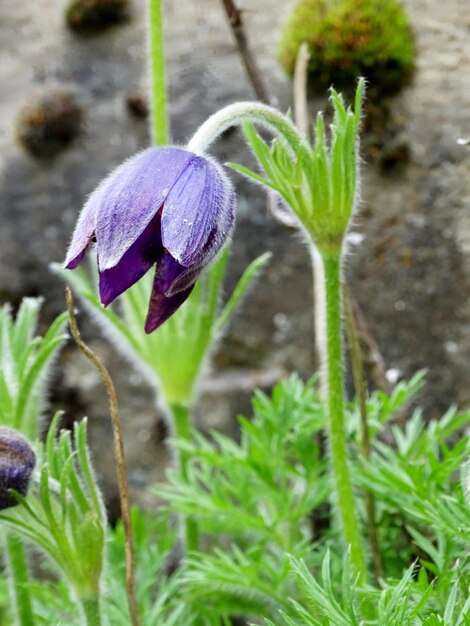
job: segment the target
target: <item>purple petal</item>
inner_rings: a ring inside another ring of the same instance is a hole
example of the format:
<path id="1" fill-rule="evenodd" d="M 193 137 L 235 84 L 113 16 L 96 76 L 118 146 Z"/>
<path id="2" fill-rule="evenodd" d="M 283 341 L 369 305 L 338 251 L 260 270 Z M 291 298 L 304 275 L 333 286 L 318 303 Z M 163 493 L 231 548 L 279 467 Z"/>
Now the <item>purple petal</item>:
<path id="1" fill-rule="evenodd" d="M 194 155 L 186 150 L 171 148 L 150 148 L 136 155 L 122 164 L 104 180 L 90 198 L 89 204 L 95 207 L 97 217 L 96 224 L 96 237 L 99 254 L 99 265 L 100 271 L 108 270 L 116 265 L 143 232 L 162 205 L 173 186 L 179 179 Z"/>
<path id="2" fill-rule="evenodd" d="M 181 265 L 167 253 L 163 257 L 158 264 L 151 296 L 149 304 L 149 308 L 145 324 L 145 333 L 151 333 L 167 320 L 184 302 L 190 294 L 194 286 L 194 282 L 185 289 L 180 291 L 176 294 L 169 297 L 166 294 L 171 285 L 181 273 L 185 272 L 186 268 Z"/>
<path id="3" fill-rule="evenodd" d="M 157 213 L 143 232 L 131 246 L 115 266 L 99 273 L 99 288 L 101 301 L 104 306 L 108 305 L 116 298 L 139 280 L 163 254 L 163 250 L 161 242 L 160 221 L 160 214 Z"/>
<path id="4" fill-rule="evenodd" d="M 100 203 L 100 196 L 102 200 L 101 188 L 99 186 L 85 204 L 79 216 L 66 257 L 64 264 L 65 268 L 70 269 L 75 269 L 82 260 L 86 252 L 92 243 L 94 239 L 96 224 L 96 213 Z"/>
<path id="5" fill-rule="evenodd" d="M 187 167 L 172 188 L 165 202 L 162 215 L 162 239 L 163 245 L 180 264 L 188 267 L 199 262 L 209 238 L 217 230 L 222 234 L 222 230 L 217 225 L 219 221 L 229 225 L 227 231 L 233 222 L 233 214 L 225 215 L 227 211 L 233 210 L 233 205 L 229 200 L 232 194 L 232 186 L 226 175 L 220 167 L 206 157 L 193 156 Z"/>
<path id="6" fill-rule="evenodd" d="M 234 221 L 236 199 L 233 190 L 227 200 L 228 204 L 228 208 L 221 211 L 220 218 L 205 245 L 196 264 L 187 269 L 177 276 L 166 292 L 166 296 L 172 296 L 192 285 L 204 269 L 212 260 L 220 250 L 228 238 L 233 227 Z"/>

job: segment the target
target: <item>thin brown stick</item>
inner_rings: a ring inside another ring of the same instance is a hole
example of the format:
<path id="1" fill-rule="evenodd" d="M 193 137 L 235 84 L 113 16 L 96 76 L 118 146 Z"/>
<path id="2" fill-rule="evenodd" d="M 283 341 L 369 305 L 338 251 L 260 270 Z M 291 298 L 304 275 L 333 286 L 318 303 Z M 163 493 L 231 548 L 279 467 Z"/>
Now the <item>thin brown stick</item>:
<path id="1" fill-rule="evenodd" d="M 270 96 L 264 80 L 255 59 L 248 42 L 243 23 L 242 12 L 236 5 L 234 0 L 222 0 L 223 5 L 230 25 L 236 41 L 239 53 L 252 86 L 259 100 L 264 103 L 269 104 L 273 102 Z"/>
<path id="2" fill-rule="evenodd" d="M 70 331 L 75 342 L 79 348 L 100 373 L 108 399 L 113 432 L 115 462 L 120 500 L 121 512 L 124 527 L 125 545 L 126 587 L 132 626 L 140 626 L 135 589 L 135 573 L 132 530 L 130 514 L 129 493 L 122 427 L 115 387 L 108 370 L 98 357 L 88 346 L 81 337 L 76 320 L 73 297 L 70 288 L 65 287 L 65 298 L 69 319 Z"/>
<path id="3" fill-rule="evenodd" d="M 362 352 L 356 325 L 351 298 L 346 285 L 343 283 L 343 295 L 347 337 L 354 383 L 360 414 L 360 443 L 362 456 L 368 461 L 370 457 L 370 443 L 368 427 L 367 400 L 367 392 L 364 374 Z M 375 576 L 377 580 L 383 578 L 383 569 L 376 523 L 375 500 L 371 492 L 365 491 L 365 498 L 368 533 L 371 550 Z"/>
<path id="4" fill-rule="evenodd" d="M 363 366 L 375 388 L 389 394 L 393 391 L 393 386 L 389 381 L 386 375 L 386 369 L 384 359 L 374 338 L 368 326 L 361 308 L 357 300 L 349 292 L 349 299 L 354 316 L 359 342 L 361 349 Z"/>

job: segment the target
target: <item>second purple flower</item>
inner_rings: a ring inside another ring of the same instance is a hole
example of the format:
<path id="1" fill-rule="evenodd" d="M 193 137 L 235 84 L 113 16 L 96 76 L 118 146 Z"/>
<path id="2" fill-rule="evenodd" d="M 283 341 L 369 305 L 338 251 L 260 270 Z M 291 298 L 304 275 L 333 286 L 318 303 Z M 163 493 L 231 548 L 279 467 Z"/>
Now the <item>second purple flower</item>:
<path id="1" fill-rule="evenodd" d="M 170 317 L 188 297 L 199 274 L 223 246 L 233 228 L 235 211 L 235 197 L 231 183 L 221 167 L 209 158 L 176 147 L 148 148 L 123 163 L 98 185 L 84 206 L 78 220 L 65 261 L 65 268 L 72 269 L 77 268 L 91 244 L 96 243 L 99 274 L 99 288 L 101 301 L 106 306 L 140 279 L 156 263 L 156 272 L 145 327 L 149 334 Z"/>

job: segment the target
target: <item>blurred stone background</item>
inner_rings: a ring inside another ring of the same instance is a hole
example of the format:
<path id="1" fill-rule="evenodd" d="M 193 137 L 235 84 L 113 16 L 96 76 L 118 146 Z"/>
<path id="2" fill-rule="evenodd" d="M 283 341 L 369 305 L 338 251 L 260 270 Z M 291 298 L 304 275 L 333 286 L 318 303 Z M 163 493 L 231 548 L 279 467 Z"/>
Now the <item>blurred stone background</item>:
<path id="1" fill-rule="evenodd" d="M 353 228 L 363 242 L 351 249 L 345 273 L 389 368 L 399 370 L 406 378 L 421 368 L 428 368 L 428 385 L 420 400 L 428 416 L 438 415 L 451 403 L 470 405 L 469 365 L 470 361 L 470 149 L 457 144 L 457 138 L 470 136 L 470 15 L 466 0 L 405 0 L 417 37 L 417 71 L 412 85 L 383 105 L 390 110 L 388 123 L 371 110 L 373 134 L 365 139 L 362 203 Z M 38 0 L 33 3 L 0 0 L 0 301 L 17 305 L 24 295 L 43 295 L 45 302 L 42 319 L 43 329 L 63 308 L 63 284 L 47 269 L 50 262 L 62 260 L 78 213 L 85 197 L 111 168 L 148 143 L 148 122 L 128 113 L 128 95 L 146 90 L 145 1 L 132 0 L 130 20 L 101 33 L 85 36 L 72 33 L 64 25 L 63 3 L 58 0 Z M 235 414 L 249 411 L 249 397 L 253 386 L 269 387 L 278 378 L 296 369 L 306 378 L 315 368 L 310 261 L 301 239 L 269 218 L 263 192 L 233 175 L 238 191 L 238 221 L 227 288 L 228 293 L 248 261 L 266 250 L 274 252 L 272 262 L 232 324 L 219 349 L 198 410 L 200 427 L 236 432 Z M 165 7 L 167 69 L 173 142 L 184 143 L 206 117 L 227 103 L 255 97 L 246 78 L 220 2 L 216 0 L 167 0 Z M 131 484 L 141 503 L 149 497 L 143 488 L 160 476 L 167 461 L 164 428 L 156 410 L 154 399 L 142 380 L 114 351 L 84 314 L 79 318 L 84 335 L 110 366 L 118 384 L 122 413 L 125 420 Z M 95 459 L 112 506 L 114 498 L 111 437 L 105 396 L 98 377 L 72 344 L 67 345 L 53 381 L 51 408 L 65 407 L 68 421 L 89 415 Z M 84 129 L 70 147 L 54 159 L 40 160 L 29 156 L 15 139 L 14 122 L 20 107 L 39 91 L 56 87 L 71 89 L 84 112 Z M 279 28 L 293 1 L 240 0 L 247 31 L 268 85 L 283 110 L 290 106 L 290 83 L 279 68 L 274 54 Z M 222 159 L 247 163 L 247 154 L 239 133 L 231 133 L 216 145 L 215 153 Z M 325 100 L 312 100 L 312 110 L 325 107 Z"/>

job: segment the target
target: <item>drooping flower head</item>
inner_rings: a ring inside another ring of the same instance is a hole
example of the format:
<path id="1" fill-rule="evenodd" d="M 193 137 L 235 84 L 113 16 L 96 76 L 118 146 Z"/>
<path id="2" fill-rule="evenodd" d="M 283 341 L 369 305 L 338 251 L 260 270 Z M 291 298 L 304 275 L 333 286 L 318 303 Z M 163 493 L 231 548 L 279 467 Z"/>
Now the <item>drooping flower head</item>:
<path id="1" fill-rule="evenodd" d="M 30 444 L 25 437 L 16 431 L 8 427 L 0 426 L 0 510 L 14 506 L 18 503 L 15 497 L 10 492 L 11 488 L 22 495 L 26 495 L 31 475 L 35 465 L 36 458 Z"/>
<path id="2" fill-rule="evenodd" d="M 199 274 L 218 252 L 230 234 L 234 223 L 235 197 L 230 181 L 220 166 L 211 159 L 180 148 L 167 147 L 147 149 L 123 163 L 98 185 L 85 204 L 79 217 L 65 261 L 65 268 L 74 269 L 79 265 L 89 247 L 96 241 L 99 276 L 100 301 L 106 306 L 140 279 L 156 263 L 156 270 L 145 327 L 148 334 L 169 318 L 188 297 Z"/>

